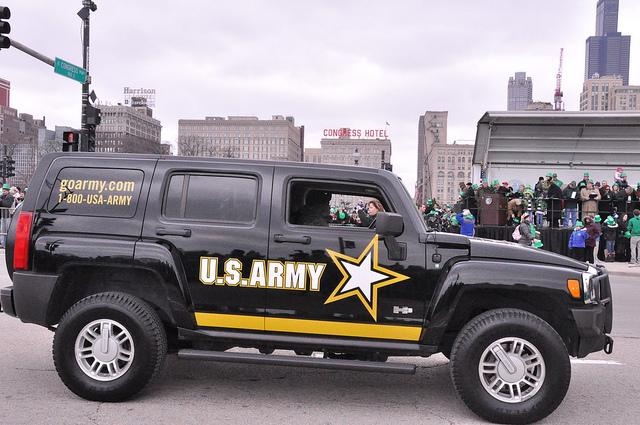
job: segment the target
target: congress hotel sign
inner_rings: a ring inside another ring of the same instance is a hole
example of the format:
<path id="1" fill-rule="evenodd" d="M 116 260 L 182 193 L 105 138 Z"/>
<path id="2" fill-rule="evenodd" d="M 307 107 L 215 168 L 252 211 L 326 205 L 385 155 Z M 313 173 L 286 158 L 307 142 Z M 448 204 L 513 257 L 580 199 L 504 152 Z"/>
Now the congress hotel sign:
<path id="1" fill-rule="evenodd" d="M 388 139 L 388 134 L 386 129 L 361 129 L 341 128 L 336 129 L 323 129 L 323 137 L 332 137 L 347 138 L 351 137 L 358 138 L 372 138 Z"/>

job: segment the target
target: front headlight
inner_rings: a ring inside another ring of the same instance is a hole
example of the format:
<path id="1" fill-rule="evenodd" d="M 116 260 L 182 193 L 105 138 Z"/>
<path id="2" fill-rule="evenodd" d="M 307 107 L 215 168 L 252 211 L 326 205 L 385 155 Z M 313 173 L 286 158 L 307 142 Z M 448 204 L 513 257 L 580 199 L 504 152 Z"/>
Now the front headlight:
<path id="1" fill-rule="evenodd" d="M 599 282 L 592 280 L 598 273 L 596 269 L 590 266 L 586 272 L 581 273 L 582 278 L 583 294 L 583 300 L 585 304 L 597 303 L 599 299 Z"/>

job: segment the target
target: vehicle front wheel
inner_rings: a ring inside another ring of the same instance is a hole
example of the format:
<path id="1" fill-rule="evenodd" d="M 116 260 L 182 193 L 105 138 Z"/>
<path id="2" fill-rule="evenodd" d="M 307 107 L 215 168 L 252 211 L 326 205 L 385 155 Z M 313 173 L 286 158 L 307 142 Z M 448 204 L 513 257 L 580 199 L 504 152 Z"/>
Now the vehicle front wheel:
<path id="1" fill-rule="evenodd" d="M 96 401 L 120 401 L 131 397 L 143 389 L 161 368 L 167 353 L 167 341 L 165 332 L 157 313 L 143 301 L 131 295 L 115 292 L 106 292 L 89 296 L 77 302 L 65 313 L 56 330 L 53 343 L 53 358 L 56 369 L 63 382 L 72 392 L 85 399 Z"/>
<path id="2" fill-rule="evenodd" d="M 458 395 L 469 408 L 484 419 L 499 423 L 519 424 L 535 422 L 547 416 L 555 410 L 564 398 L 570 384 L 571 368 L 568 353 L 562 339 L 549 324 L 537 316 L 525 311 L 513 309 L 499 309 L 486 312 L 474 318 L 459 332 L 451 350 L 451 376 Z"/>

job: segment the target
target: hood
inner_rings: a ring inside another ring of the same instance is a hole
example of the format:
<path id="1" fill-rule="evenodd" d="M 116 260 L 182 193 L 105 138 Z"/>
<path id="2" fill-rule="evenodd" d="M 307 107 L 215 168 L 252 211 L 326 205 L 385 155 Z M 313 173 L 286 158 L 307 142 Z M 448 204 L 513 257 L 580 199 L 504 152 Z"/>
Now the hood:
<path id="1" fill-rule="evenodd" d="M 472 258 L 491 258 L 503 260 L 509 260 L 533 263 L 548 264 L 576 269 L 584 271 L 588 270 L 587 264 L 562 255 L 543 250 L 525 246 L 511 242 L 493 240 L 478 238 L 470 238 L 470 254 Z"/>

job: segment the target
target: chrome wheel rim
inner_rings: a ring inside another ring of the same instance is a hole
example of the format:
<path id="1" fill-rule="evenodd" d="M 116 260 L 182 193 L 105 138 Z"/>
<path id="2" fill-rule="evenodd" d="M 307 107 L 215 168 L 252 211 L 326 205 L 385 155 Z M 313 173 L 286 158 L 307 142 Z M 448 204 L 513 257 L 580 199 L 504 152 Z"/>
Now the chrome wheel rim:
<path id="1" fill-rule="evenodd" d="M 490 344 L 484 351 L 480 358 L 478 369 L 480 380 L 484 389 L 493 397 L 500 401 L 510 403 L 518 403 L 526 401 L 535 395 L 541 388 L 545 380 L 546 368 L 544 360 L 539 350 L 531 343 L 523 339 L 515 337 L 509 337 L 500 339 Z"/>
<path id="2" fill-rule="evenodd" d="M 100 319 L 87 324 L 78 334 L 75 345 L 75 358 L 81 370 L 90 378 L 100 381 L 110 381 L 120 378 L 129 370 L 134 358 L 134 344 L 130 333 L 125 327 L 116 321 L 105 319 Z"/>

